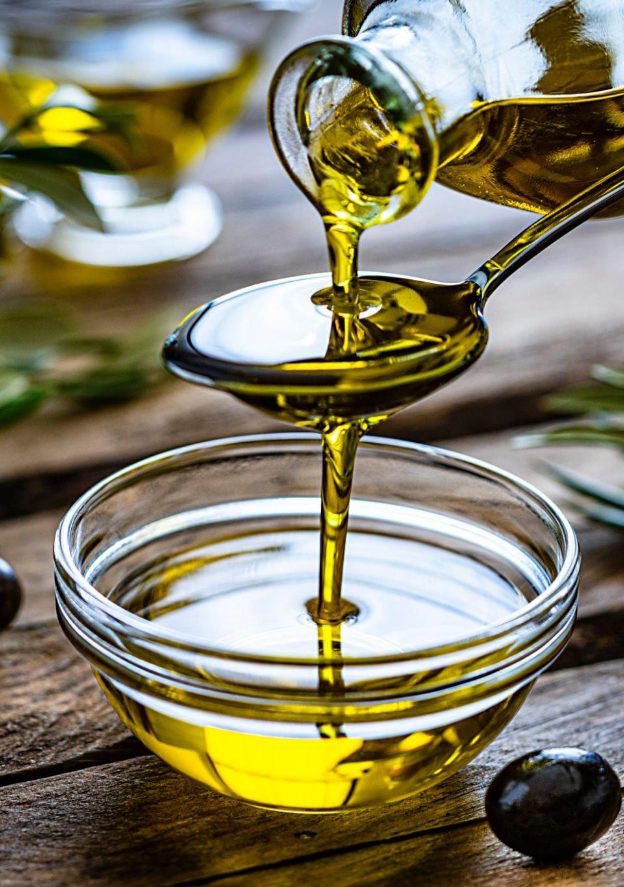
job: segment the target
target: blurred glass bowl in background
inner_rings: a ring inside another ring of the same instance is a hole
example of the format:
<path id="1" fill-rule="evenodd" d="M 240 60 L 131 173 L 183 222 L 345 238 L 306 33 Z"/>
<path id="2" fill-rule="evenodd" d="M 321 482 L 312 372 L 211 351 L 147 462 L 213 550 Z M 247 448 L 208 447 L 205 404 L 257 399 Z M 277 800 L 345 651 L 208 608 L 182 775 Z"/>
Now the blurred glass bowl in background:
<path id="1" fill-rule="evenodd" d="M 121 174 L 85 173 L 84 183 L 105 224 L 106 234 L 75 225 L 42 198 L 27 203 L 16 216 L 15 227 L 21 239 L 30 246 L 82 264 L 113 267 L 146 265 L 189 257 L 205 249 L 219 234 L 223 223 L 218 200 L 208 188 L 191 180 L 194 162 L 201 158 L 208 142 L 228 127 L 239 114 L 266 49 L 290 15 L 311 5 L 311 0 L 134 0 L 130 3 L 119 0 L 19 0 L 0 0 L 0 121 L 8 128 L 43 104 L 89 107 L 102 103 L 123 116 L 128 111 L 130 138 L 108 132 L 86 134 L 81 130 L 80 112 L 52 110 L 38 119 L 37 142 L 53 146 L 87 145 L 108 155 L 119 168 Z"/>

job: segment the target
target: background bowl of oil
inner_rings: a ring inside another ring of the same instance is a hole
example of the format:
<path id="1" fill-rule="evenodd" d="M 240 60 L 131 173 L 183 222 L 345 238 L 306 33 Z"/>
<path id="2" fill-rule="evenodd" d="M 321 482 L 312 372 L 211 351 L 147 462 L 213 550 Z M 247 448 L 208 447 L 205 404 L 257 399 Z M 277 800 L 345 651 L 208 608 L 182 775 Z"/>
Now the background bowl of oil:
<path id="1" fill-rule="evenodd" d="M 310 5 L 312 0 L 138 0 L 129 3 L 119 0 L 19 0 L 0 0 L 0 121 L 9 128 L 43 104 L 76 106 L 87 109 L 99 102 L 121 126 L 122 134 L 81 132 L 79 115 L 44 114 L 37 122 L 36 143 L 57 147 L 85 145 L 107 154 L 123 175 L 85 173 L 84 182 L 107 227 L 106 235 L 69 222 L 42 199 L 24 208 L 15 221 L 19 236 L 31 246 L 80 263 L 101 266 L 137 266 L 192 256 L 210 244 L 222 229 L 219 202 L 210 190 L 189 180 L 194 162 L 201 158 L 208 143 L 229 126 L 241 110 L 265 52 L 291 14 Z"/>
<path id="2" fill-rule="evenodd" d="M 86 493 L 64 517 L 56 537 L 55 558 L 58 613 L 65 634 L 89 662 L 102 689 L 120 718 L 145 745 L 176 769 L 226 795 L 272 809 L 325 812 L 377 805 L 408 797 L 455 772 L 483 749 L 516 713 L 537 675 L 557 657 L 572 630 L 577 603 L 579 558 L 574 532 L 553 504 L 522 481 L 482 463 L 438 449 L 382 439 L 366 440 L 361 446 L 355 476 L 344 585 L 354 613 L 340 626 L 315 624 L 305 606 L 317 593 L 319 498 L 321 461 L 318 437 L 293 432 L 202 443 L 155 456 L 111 476 Z"/>

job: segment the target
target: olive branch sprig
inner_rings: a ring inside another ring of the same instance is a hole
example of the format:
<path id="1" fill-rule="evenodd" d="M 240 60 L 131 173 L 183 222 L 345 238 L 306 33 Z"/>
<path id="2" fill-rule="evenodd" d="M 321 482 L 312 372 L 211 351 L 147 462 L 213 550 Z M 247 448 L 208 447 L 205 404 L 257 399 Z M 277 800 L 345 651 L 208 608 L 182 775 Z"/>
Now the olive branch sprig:
<path id="1" fill-rule="evenodd" d="M 123 336 L 82 336 L 73 316 L 63 305 L 47 301 L 32 301 L 13 303 L 0 308 L 0 428 L 11 425 L 33 414 L 48 401 L 65 402 L 77 408 L 89 408 L 132 400 L 144 394 L 167 378 L 159 362 L 160 345 L 172 325 L 170 317 L 159 316 Z"/>
<path id="2" fill-rule="evenodd" d="M 0 429 L 29 416 L 50 400 L 62 400 L 83 408 L 129 400 L 141 395 L 165 378 L 158 359 L 160 343 L 171 324 L 158 317 L 145 326 L 120 337 L 86 336 L 81 333 L 72 314 L 62 305 L 42 300 L 22 300 L 0 306 Z M 87 109 L 76 106 L 50 102 L 30 111 L 0 136 L 0 235 L 14 210 L 35 193 L 52 200 L 59 210 L 81 224 L 103 230 L 103 225 L 83 186 L 80 171 L 114 173 L 118 170 L 110 159 L 86 142 L 95 133 L 115 133 L 132 143 L 133 114 L 128 109 L 102 105 Z M 71 141 L 69 145 L 49 143 L 57 125 L 59 141 Z M 3 240 L 0 236 L 0 262 L 7 257 L 2 253 Z"/>
<path id="3" fill-rule="evenodd" d="M 517 441 L 520 446 L 579 445 L 612 447 L 624 454 L 624 369 L 602 366 L 594 366 L 589 383 L 550 396 L 544 404 L 551 413 L 576 414 L 579 418 L 565 422 L 545 432 L 522 436 Z M 575 470 L 548 464 L 545 469 L 572 494 L 571 506 L 588 518 L 624 530 L 624 487 L 597 480 Z"/>

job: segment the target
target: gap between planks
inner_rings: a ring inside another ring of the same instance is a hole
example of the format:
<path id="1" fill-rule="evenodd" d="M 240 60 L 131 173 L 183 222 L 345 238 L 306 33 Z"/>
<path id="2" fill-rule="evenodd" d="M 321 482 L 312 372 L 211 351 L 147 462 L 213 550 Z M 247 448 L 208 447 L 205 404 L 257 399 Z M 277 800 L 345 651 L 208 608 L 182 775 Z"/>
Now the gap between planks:
<path id="1" fill-rule="evenodd" d="M 621 887 L 624 871 L 622 850 L 624 845 L 624 825 L 621 817 L 605 837 L 569 862 L 548 865 L 535 862 L 511 851 L 497 840 L 483 818 L 424 832 L 403 835 L 377 842 L 373 841 L 283 861 L 216 876 L 177 883 L 170 887 L 197 887 L 222 884 L 232 887 L 291 887 L 296 884 L 330 881 L 343 887 L 380 887 L 384 885 L 391 887 L 441 887 L 449 885 L 499 884 L 503 882 L 511 887 L 545 887 L 552 884 L 561 887 Z"/>

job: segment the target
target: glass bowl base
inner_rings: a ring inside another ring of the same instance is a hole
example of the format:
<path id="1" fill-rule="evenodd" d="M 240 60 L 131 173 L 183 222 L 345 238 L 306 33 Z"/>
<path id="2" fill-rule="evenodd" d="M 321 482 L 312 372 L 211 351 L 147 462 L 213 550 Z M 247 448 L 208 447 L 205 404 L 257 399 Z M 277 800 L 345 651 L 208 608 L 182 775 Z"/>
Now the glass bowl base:
<path id="1" fill-rule="evenodd" d="M 340 813 L 404 800 L 444 780 L 465 766 L 488 746 L 519 710 L 533 685 L 527 685 L 504 700 L 474 715 L 460 719 L 449 717 L 443 725 L 430 729 L 385 735 L 382 724 L 376 737 L 359 736 L 356 724 L 346 731 L 342 725 L 330 722 L 319 724 L 317 738 L 290 737 L 266 730 L 266 724 L 260 724 L 257 732 L 244 731 L 238 723 L 229 729 L 192 722 L 182 711 L 179 715 L 169 706 L 156 705 L 96 671 L 95 675 L 108 700 L 122 721 L 144 745 L 174 769 L 222 794 L 261 808 L 294 813 Z"/>
<path id="2" fill-rule="evenodd" d="M 216 240 L 222 229 L 222 213 L 220 201 L 210 189 L 201 184 L 189 184 L 181 187 L 168 199 L 160 203 L 153 202 L 128 206 L 101 206 L 99 212 L 106 228 L 105 233 L 78 225 L 62 215 L 46 200 L 38 198 L 28 202 L 17 212 L 14 222 L 16 232 L 21 241 L 35 250 L 48 253 L 70 262 L 99 267 L 140 267 L 189 258 L 200 253 Z"/>

